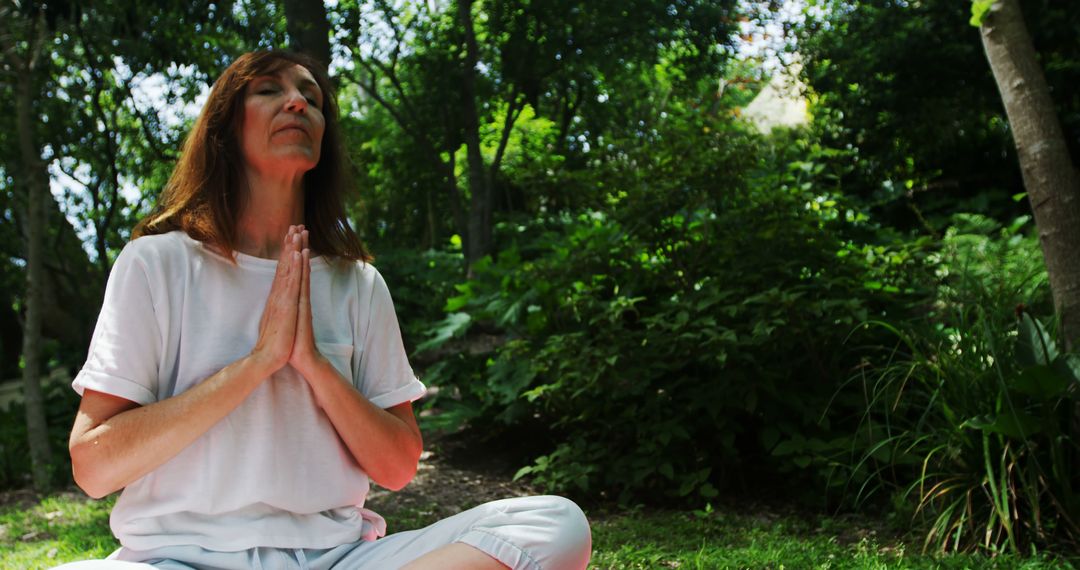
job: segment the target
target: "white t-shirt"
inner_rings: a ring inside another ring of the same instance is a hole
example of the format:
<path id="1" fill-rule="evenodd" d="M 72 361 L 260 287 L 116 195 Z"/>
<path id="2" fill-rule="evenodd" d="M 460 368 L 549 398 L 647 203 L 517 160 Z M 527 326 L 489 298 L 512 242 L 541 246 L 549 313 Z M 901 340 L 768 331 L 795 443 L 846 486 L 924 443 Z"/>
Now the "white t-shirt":
<path id="1" fill-rule="evenodd" d="M 212 550 L 232 551 L 264 546 L 283 548 L 329 548 L 368 536 L 382 519 L 362 507 L 369 489 L 369 478 L 351 456 L 300 374 L 288 365 L 269 377 L 237 408 L 174 458 L 124 489 L 111 515 L 111 529 L 125 547 L 140 550 L 187 543 Z M 86 387 L 147 405 L 184 392 L 227 365 L 249 354 L 257 339 L 260 320 L 278 262 L 237 253 L 237 267 L 185 233 L 176 231 L 134 240 L 123 249 L 112 269 L 86 363 L 72 384 L 81 395 Z M 311 296 L 314 332 L 319 351 L 375 405 L 386 408 L 419 398 L 426 390 L 409 365 L 389 292 L 380 274 L 368 263 L 351 263 L 343 270 L 318 257 L 311 260 Z"/>

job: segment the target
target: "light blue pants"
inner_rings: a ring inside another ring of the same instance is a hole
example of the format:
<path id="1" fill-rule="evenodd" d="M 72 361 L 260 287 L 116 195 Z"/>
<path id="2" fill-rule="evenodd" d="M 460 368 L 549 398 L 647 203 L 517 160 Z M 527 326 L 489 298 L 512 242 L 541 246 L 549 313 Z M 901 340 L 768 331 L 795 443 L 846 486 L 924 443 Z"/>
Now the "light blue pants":
<path id="1" fill-rule="evenodd" d="M 105 560 L 75 562 L 58 567 L 53 570 L 151 570 L 157 568 L 172 570 L 323 570 L 396 569 L 438 548 L 456 542 L 470 545 L 488 554 L 514 570 L 576 570 L 586 568 L 591 554 L 591 535 L 588 523 L 581 509 L 570 500 L 555 496 L 532 496 L 490 502 L 442 520 L 422 529 L 392 534 L 372 542 L 359 541 L 329 549 L 283 549 L 264 547 L 235 552 L 208 551 L 196 546 L 178 546 L 136 551 L 122 547 Z"/>

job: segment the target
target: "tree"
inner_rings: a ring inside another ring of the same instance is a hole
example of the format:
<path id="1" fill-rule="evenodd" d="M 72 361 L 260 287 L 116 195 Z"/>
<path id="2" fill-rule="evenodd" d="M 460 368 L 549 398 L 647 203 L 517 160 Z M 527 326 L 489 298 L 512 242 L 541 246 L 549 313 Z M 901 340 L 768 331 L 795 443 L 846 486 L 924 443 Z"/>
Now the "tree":
<path id="1" fill-rule="evenodd" d="M 4 219 L 1 248 L 5 277 L 0 283 L 4 312 L 23 329 L 13 332 L 6 317 L 2 331 L 5 356 L 11 356 L 11 340 L 21 335 L 24 391 L 35 485 L 44 489 L 48 484 L 46 423 L 39 381 L 46 358 L 58 357 L 66 366 L 77 366 L 85 353 L 112 258 L 127 239 L 127 231 L 163 185 L 177 152 L 184 125 L 163 125 L 158 112 L 136 97 L 132 86 L 153 75 L 162 80 L 168 106 L 193 101 L 208 77 L 216 76 L 237 54 L 261 46 L 283 45 L 285 20 L 273 9 L 223 10 L 209 2 L 161 2 L 152 12 L 129 0 L 107 0 L 88 6 L 65 3 L 3 2 L 0 13 L 5 25 L 0 35 L 0 95 L 14 102 L 14 111 L 0 118 L 0 215 Z M 46 337 L 60 341 L 61 348 L 44 355 Z M 63 194 L 54 199 L 50 182 L 63 180 Z M 5 357 L 0 364 L 0 375 L 15 359 Z M 11 274 L 25 277 L 25 287 L 18 286 Z"/>
<path id="2" fill-rule="evenodd" d="M 283 0 L 290 46 L 293 50 L 309 55 L 324 65 L 324 70 L 329 66 L 331 58 L 329 38 L 329 26 L 325 6 L 321 0 Z"/>
<path id="3" fill-rule="evenodd" d="M 7 5 L 0 12 L 5 20 L 17 22 L 17 30 L 3 38 L 4 70 L 15 76 L 15 112 L 17 123 L 19 153 L 23 166 L 17 174 L 25 195 L 26 211 L 25 238 L 27 255 L 26 266 L 26 313 L 23 330 L 23 390 L 34 486 L 40 491 L 49 490 L 51 477 L 49 469 L 51 458 L 40 378 L 41 367 L 40 362 L 42 335 L 43 284 L 45 205 L 49 195 L 48 174 L 37 139 L 34 100 L 40 79 L 45 54 L 44 47 L 51 36 L 46 24 L 44 7 L 16 6 Z"/>
<path id="4" fill-rule="evenodd" d="M 970 32 L 971 3 L 948 0 L 825 0 L 796 27 L 798 52 L 803 56 L 805 80 L 813 92 L 815 127 L 829 147 L 853 150 L 852 169 L 841 181 L 845 194 L 872 206 L 875 220 L 905 230 L 942 231 L 958 211 L 985 214 L 1006 223 L 1029 212 L 1028 205 L 1011 198 L 1025 189 L 1001 98 L 978 35 Z M 1080 100 L 1065 96 L 1080 79 L 1080 41 L 1080 11 L 1055 0 L 1024 0 L 1025 14 L 1075 160 L 1080 154 Z"/>
<path id="5" fill-rule="evenodd" d="M 561 0 L 431 3 L 398 3 L 372 0 L 368 2 L 342 2 L 332 13 L 343 46 L 364 46 L 351 52 L 354 67 L 343 71 L 344 78 L 362 88 L 367 98 L 386 112 L 410 140 L 429 170 L 444 181 L 443 202 L 452 214 L 454 229 L 463 237 L 470 262 L 493 252 L 493 214 L 520 206 L 503 175 L 511 135 L 522 116 L 537 116 L 553 120 L 560 133 L 549 153 L 578 153 L 587 137 L 600 135 L 594 122 L 583 134 L 586 111 L 620 96 L 614 85 L 630 85 L 665 60 L 689 78 L 718 76 L 727 52 L 722 48 L 734 23 L 735 2 L 666 2 L 651 0 L 585 3 Z M 619 111 L 606 114 L 614 120 Z"/>
<path id="6" fill-rule="evenodd" d="M 1017 150 L 1024 181 L 1036 223 L 1049 277 L 1051 291 L 1066 347 L 1072 349 L 1080 338 L 1080 258 L 1075 249 L 1080 242 L 1080 178 L 1071 158 L 1045 77 L 1039 65 L 1037 55 L 1017 0 L 976 0 L 973 5 L 975 16 L 972 23 L 979 25 L 983 45 L 1009 119 L 1009 124 Z"/>

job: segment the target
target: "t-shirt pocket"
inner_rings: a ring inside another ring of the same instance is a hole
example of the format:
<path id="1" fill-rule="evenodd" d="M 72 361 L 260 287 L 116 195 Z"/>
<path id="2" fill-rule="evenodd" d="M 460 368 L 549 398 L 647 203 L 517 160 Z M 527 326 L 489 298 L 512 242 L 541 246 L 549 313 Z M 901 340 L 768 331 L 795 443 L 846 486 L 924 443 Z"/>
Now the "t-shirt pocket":
<path id="1" fill-rule="evenodd" d="M 338 372 L 352 384 L 356 384 L 355 380 L 352 376 L 351 358 L 354 350 L 353 344 L 324 342 L 316 342 L 317 348 L 322 355 L 327 358 Z"/>

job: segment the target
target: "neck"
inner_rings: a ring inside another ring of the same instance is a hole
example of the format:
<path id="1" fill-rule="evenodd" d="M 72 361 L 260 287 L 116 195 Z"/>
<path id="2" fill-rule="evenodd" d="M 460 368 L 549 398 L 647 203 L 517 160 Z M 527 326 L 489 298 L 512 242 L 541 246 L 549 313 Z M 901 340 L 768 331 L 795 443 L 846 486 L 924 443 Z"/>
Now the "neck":
<path id="1" fill-rule="evenodd" d="M 247 170 L 248 196 L 238 221 L 236 250 L 242 253 L 268 259 L 276 259 L 280 254 L 284 238 L 290 226 L 304 223 L 303 171 L 292 175 L 270 175 L 250 169 Z"/>

